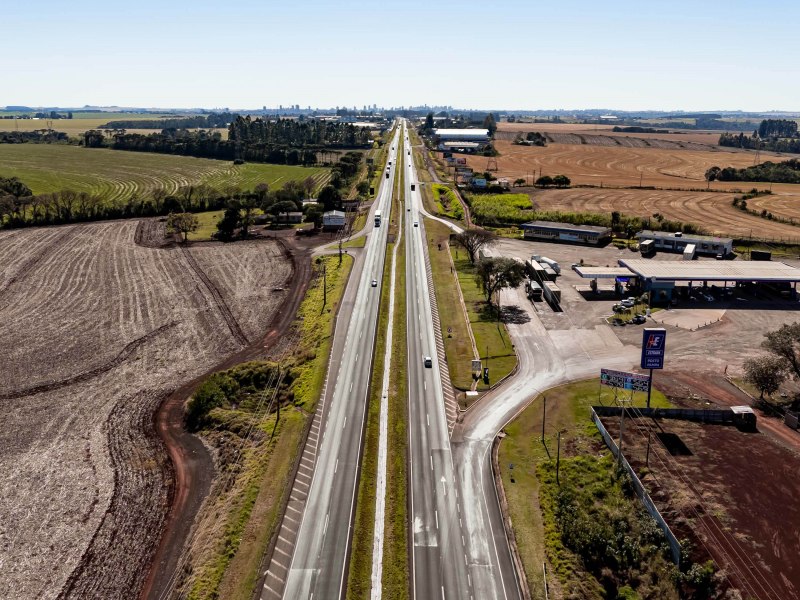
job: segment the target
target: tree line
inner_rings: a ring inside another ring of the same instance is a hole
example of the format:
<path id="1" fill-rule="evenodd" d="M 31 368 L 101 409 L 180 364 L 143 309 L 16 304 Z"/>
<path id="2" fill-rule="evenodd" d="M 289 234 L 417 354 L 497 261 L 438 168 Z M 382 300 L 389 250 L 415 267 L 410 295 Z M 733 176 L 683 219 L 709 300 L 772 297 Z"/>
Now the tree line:
<path id="1" fill-rule="evenodd" d="M 102 129 L 184 129 L 225 128 L 233 122 L 238 115 L 230 112 L 223 112 L 221 113 L 212 113 L 208 115 L 202 115 L 162 119 L 130 120 L 132 119 L 111 121 L 98 127 Z"/>
<path id="2" fill-rule="evenodd" d="M 0 143 L 8 143 L 12 144 L 27 143 L 65 143 L 69 141 L 69 136 L 65 133 L 47 129 L 32 131 L 4 131 L 0 132 Z"/>
<path id="3" fill-rule="evenodd" d="M 791 159 L 786 161 L 775 163 L 769 161 L 756 165 L 740 168 L 729 167 L 721 168 L 717 166 L 713 166 L 706 171 L 705 175 L 706 181 L 750 181 L 784 183 L 800 183 L 800 159 Z"/>
<path id="4" fill-rule="evenodd" d="M 798 134 L 798 124 L 795 120 L 781 119 L 766 119 L 761 121 L 758 129 L 753 131 L 752 135 L 726 133 L 721 134 L 718 143 L 721 146 L 749 149 L 762 149 L 777 152 L 800 153 L 800 138 Z"/>
<path id="5" fill-rule="evenodd" d="M 281 187 L 273 190 L 267 183 L 261 183 L 248 191 L 234 185 L 218 188 L 203 184 L 181 186 L 173 194 L 162 188 L 155 188 L 144 194 L 112 202 L 94 194 L 69 190 L 34 195 L 29 187 L 16 177 L 0 178 L 0 226 L 15 227 L 50 225 L 110 219 L 151 217 L 168 215 L 172 213 L 190 213 L 225 209 L 233 207 L 246 213 L 244 223 L 238 221 L 233 229 L 244 229 L 247 235 L 247 215 L 257 208 L 272 215 L 302 210 L 302 200 L 312 197 L 317 185 L 313 178 L 309 177 L 302 181 L 288 181 Z M 319 206 L 305 209 L 313 214 L 307 219 L 321 225 L 322 212 L 342 208 L 343 198 L 342 189 L 350 185 L 358 173 L 363 156 L 360 152 L 348 152 L 332 169 L 331 182 L 318 192 Z M 362 181 L 357 188 L 359 194 L 366 195 L 370 184 Z"/>
<path id="6" fill-rule="evenodd" d="M 318 120 L 300 121 L 288 119 L 269 120 L 237 116 L 230 125 L 228 139 L 224 140 L 219 133 L 206 130 L 165 129 L 157 133 L 148 134 L 128 133 L 123 129 L 113 130 L 91 130 L 84 133 L 83 145 L 90 148 L 109 147 L 113 149 L 183 155 L 216 159 L 292 165 L 317 165 L 319 152 L 331 149 L 359 148 L 372 147 L 372 136 L 368 129 L 348 123 L 330 122 Z"/>

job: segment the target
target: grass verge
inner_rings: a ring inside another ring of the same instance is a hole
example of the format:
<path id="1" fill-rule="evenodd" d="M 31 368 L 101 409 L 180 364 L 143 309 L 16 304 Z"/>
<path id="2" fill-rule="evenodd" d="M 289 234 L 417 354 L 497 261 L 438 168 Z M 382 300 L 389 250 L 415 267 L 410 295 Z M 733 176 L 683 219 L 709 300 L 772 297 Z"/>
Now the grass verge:
<path id="1" fill-rule="evenodd" d="M 458 288 L 454 280 L 449 249 L 449 238 L 451 230 L 443 224 L 434 220 L 425 219 L 425 230 L 428 236 L 429 252 L 437 305 L 447 309 L 441 310 L 439 314 L 447 362 L 452 384 L 459 389 L 468 390 L 473 383 L 470 361 L 474 356 L 466 317 L 461 307 L 461 300 Z"/>
<path id="2" fill-rule="evenodd" d="M 202 241 L 211 240 L 213 235 L 217 230 L 217 223 L 224 213 L 224 210 L 195 213 L 199 223 L 198 229 L 194 232 L 189 233 L 188 238 L 189 241 Z"/>
<path id="3" fill-rule="evenodd" d="M 480 286 L 476 281 L 473 269 L 464 250 L 453 246 L 451 252 L 472 330 L 480 357 L 488 364 L 490 371 L 489 385 L 480 380 L 477 389 L 486 390 L 494 383 L 511 373 L 516 365 L 517 361 L 513 346 L 505 326 L 502 322 L 498 321 L 495 312 L 489 308 Z"/>
<path id="4" fill-rule="evenodd" d="M 558 387 L 548 391 L 544 437 L 545 445 L 541 442 L 543 402 L 541 395 L 504 429 L 506 434 L 499 447 L 499 462 L 514 534 L 532 597 L 536 600 L 544 599 L 543 563 L 548 562 L 548 582 L 551 593 L 563 590 L 565 598 L 568 592 L 578 590 L 576 598 L 601 598 L 598 581 L 563 543 L 555 521 L 557 516 L 553 503 L 559 500 L 559 491 L 596 494 L 596 503 L 622 508 L 635 515 L 641 510 L 638 499 L 625 493 L 613 467 L 613 461 L 589 416 L 589 407 L 598 403 L 611 404 L 614 396 L 611 388 L 601 387 L 595 379 Z M 555 466 L 557 434 L 561 430 L 561 487 L 555 483 Z M 669 401 L 655 388 L 652 395 L 652 407 L 670 407 Z M 645 406 L 646 394 L 635 394 L 634 405 Z M 654 564 L 663 564 L 663 557 L 653 558 Z M 627 599 L 640 596 L 619 596 Z"/>
<path id="5" fill-rule="evenodd" d="M 299 309 L 295 327 L 299 328 L 300 340 L 289 360 L 293 362 L 291 369 L 293 403 L 284 407 L 275 435 L 271 437 L 275 415 L 264 416 L 244 409 L 244 405 L 215 408 L 212 412 L 213 420 L 200 434 L 217 449 L 223 475 L 217 485 L 228 479 L 229 486 L 211 491 L 216 496 L 201 519 L 198 529 L 203 532 L 193 547 L 194 560 L 187 580 L 182 587 L 187 598 L 194 600 L 223 598 L 238 600 L 247 600 L 253 596 L 260 576 L 261 562 L 272 534 L 280 521 L 280 510 L 291 488 L 292 466 L 304 443 L 304 432 L 321 393 L 332 340 L 335 306 L 341 299 L 352 264 L 352 258 L 346 255 L 340 265 L 337 257 L 323 257 L 315 265 L 315 278 Z M 256 435 L 243 447 L 239 435 L 252 425 L 256 425 Z M 327 270 L 327 307 L 323 307 L 323 280 L 320 275 L 323 263 Z M 242 460 L 236 461 L 236 450 L 242 446 Z"/>

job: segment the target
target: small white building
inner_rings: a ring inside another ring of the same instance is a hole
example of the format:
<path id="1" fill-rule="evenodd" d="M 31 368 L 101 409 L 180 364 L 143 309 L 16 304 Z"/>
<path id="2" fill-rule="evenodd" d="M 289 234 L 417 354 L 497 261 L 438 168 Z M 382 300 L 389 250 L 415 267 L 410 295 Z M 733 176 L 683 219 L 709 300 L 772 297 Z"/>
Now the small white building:
<path id="1" fill-rule="evenodd" d="M 346 217 L 343 211 L 334 210 L 323 213 L 323 229 L 325 230 L 332 231 L 339 230 L 345 227 L 346 223 Z"/>

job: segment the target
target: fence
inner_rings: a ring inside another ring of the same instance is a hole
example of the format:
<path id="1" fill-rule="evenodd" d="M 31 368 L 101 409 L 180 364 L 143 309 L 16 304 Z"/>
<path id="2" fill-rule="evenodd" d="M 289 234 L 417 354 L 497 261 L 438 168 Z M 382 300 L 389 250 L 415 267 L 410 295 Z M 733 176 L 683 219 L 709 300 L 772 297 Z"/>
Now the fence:
<path id="1" fill-rule="evenodd" d="M 735 415 L 731 409 L 677 409 L 655 408 L 643 408 L 636 408 L 636 415 L 642 417 L 669 419 L 669 418 L 707 423 L 728 424 L 735 424 L 736 420 Z M 593 411 L 600 416 L 620 416 L 622 408 L 614 406 L 594 406 Z M 626 416 L 630 415 L 632 411 L 626 410 Z"/>
<path id="2" fill-rule="evenodd" d="M 635 493 L 639 497 L 647 511 L 659 525 L 663 532 L 669 544 L 673 559 L 676 565 L 680 566 L 681 548 L 680 544 L 654 503 L 638 477 L 628 462 L 623 455 L 620 462 L 630 477 L 632 482 Z M 592 420 L 598 429 L 606 444 L 612 452 L 615 458 L 619 458 L 619 451 L 618 447 L 602 423 L 596 411 L 592 407 L 591 416 Z M 608 407 L 597 407 L 600 408 L 610 408 Z"/>

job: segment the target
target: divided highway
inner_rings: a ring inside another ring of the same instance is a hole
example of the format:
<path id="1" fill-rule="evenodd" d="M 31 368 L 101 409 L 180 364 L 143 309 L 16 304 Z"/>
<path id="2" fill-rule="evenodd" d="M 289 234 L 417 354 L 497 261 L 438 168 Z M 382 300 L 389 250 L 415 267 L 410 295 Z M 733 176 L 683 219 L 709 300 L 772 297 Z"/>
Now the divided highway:
<path id="1" fill-rule="evenodd" d="M 372 365 L 391 205 L 397 159 L 399 128 L 391 143 L 388 159 L 392 163 L 388 170 L 389 178 L 383 177 L 375 207 L 386 216 L 381 226 L 370 229 L 360 279 L 353 279 L 350 284 L 358 286 L 338 372 L 329 374 L 329 382 L 335 386 L 329 405 L 325 410 L 321 440 L 312 482 L 297 537 L 283 597 L 292 600 L 309 600 L 338 599 L 344 597 L 366 411 Z"/>
<path id="2" fill-rule="evenodd" d="M 411 190 L 411 185 L 417 181 L 410 143 L 406 140 L 403 159 L 406 163 L 405 193 L 406 273 L 407 316 L 409 444 L 409 516 L 412 533 L 412 598 L 419 600 L 474 599 L 463 535 L 461 511 L 446 419 L 441 377 L 434 334 L 426 253 L 425 233 L 419 189 Z M 425 357 L 432 357 L 428 367 L 424 361 Z M 407 133 L 403 121 L 403 134 Z"/>

